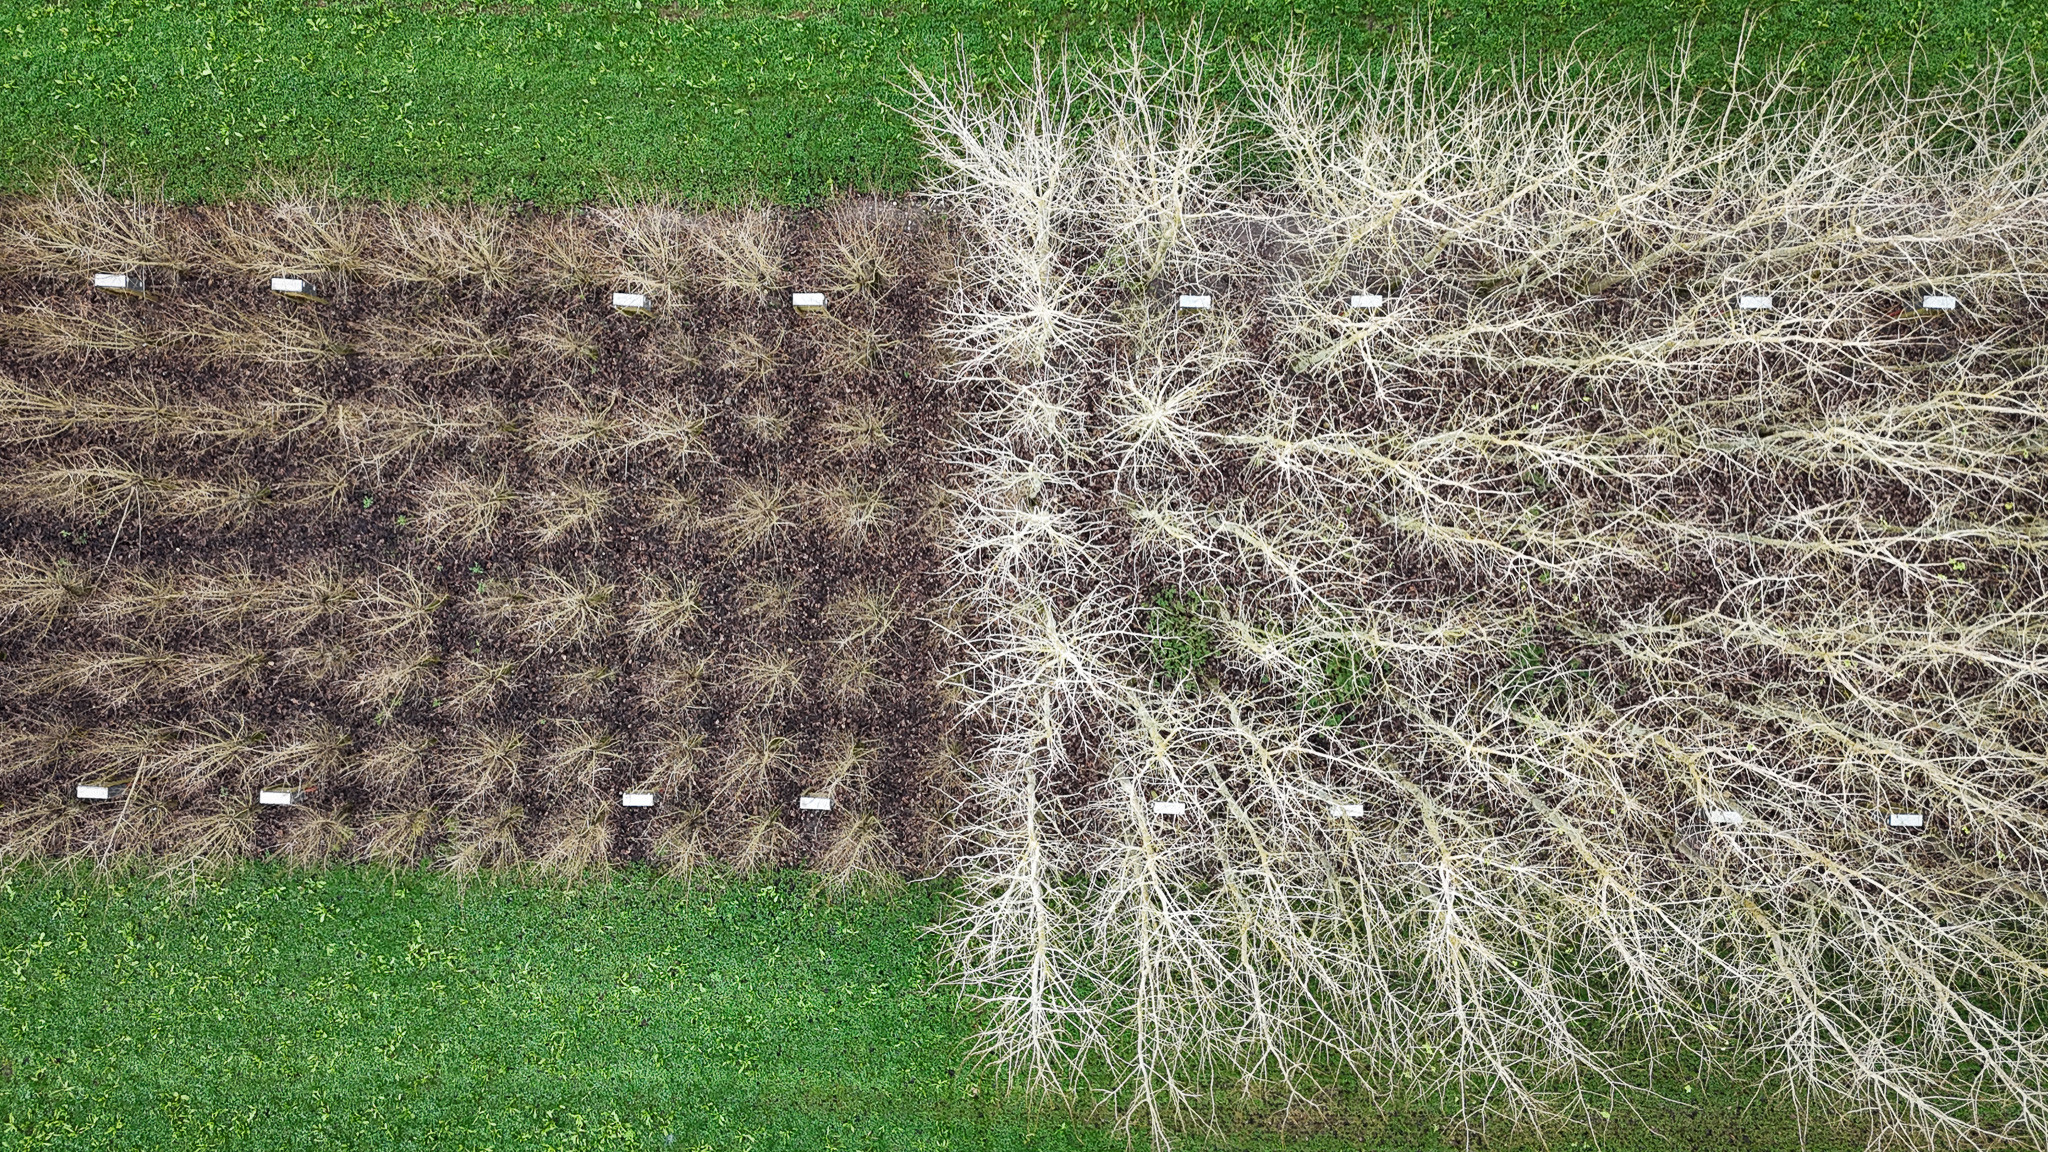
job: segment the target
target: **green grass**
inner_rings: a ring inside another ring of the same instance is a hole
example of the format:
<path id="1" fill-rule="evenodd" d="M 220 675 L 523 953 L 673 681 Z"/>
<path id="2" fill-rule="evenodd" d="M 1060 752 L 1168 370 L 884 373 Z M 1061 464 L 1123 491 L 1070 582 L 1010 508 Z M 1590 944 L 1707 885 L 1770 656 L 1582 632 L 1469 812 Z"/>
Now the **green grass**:
<path id="1" fill-rule="evenodd" d="M 923 928 L 944 912 L 945 894 L 925 889 L 884 900 L 816 901 L 799 877 L 688 892 L 627 870 L 608 885 L 568 891 L 515 885 L 473 887 L 464 896 L 443 876 L 338 870 L 314 876 L 253 865 L 187 896 L 146 882 L 19 874 L 0 883 L 0 1148 L 9 1149 L 641 1149 L 1122 1149 L 1124 1139 L 1058 1110 L 1026 1113 L 961 1060 L 973 1025 L 934 984 L 933 950 Z M 1622 1114 L 1601 1123 L 1598 1146 L 1611 1152 L 1798 1148 L 1798 1136 L 1780 1108 L 1752 1107 L 1753 1086 L 1702 1083 L 1669 1089 L 1679 1102 L 1637 1121 Z M 1375 1096 L 1355 1092 L 1311 1130 L 1275 1135 L 1275 1117 L 1227 1097 L 1219 1102 L 1225 1140 L 1184 1140 L 1180 1147 L 1441 1152 L 1460 1145 L 1427 1110 L 1377 1111 Z M 1486 1147 L 1528 1149 L 1543 1145 L 1511 1140 Z M 1814 1149 L 1857 1147 L 1822 1137 Z M 1549 1147 L 1580 1147 L 1564 1132 Z"/>
<path id="2" fill-rule="evenodd" d="M 442 877 L 336 872 L 311 877 L 252 867 L 188 900 L 150 884 L 15 878 L 0 899 L 0 1118 L 0 1148 L 296 1148 L 1099 1148 L 1111 1142 L 1058 1116 L 1035 1124 L 958 1067 L 966 1024 L 932 985 L 930 950 L 921 934 L 942 900 L 930 893 L 879 902 L 817 903 L 789 882 L 686 894 L 630 873 L 611 886 L 567 893 L 535 887 L 473 887 L 462 900 Z"/>
<path id="3" fill-rule="evenodd" d="M 1747 5 L 1736 0 L 1506 0 L 1415 6 L 1390 0 L 1072 0 L 705 3 L 700 7 L 636 0 L 554 3 L 329 3 L 300 0 L 0 0 L 0 188 L 27 187 L 59 153 L 158 183 L 180 200 L 235 196 L 262 166 L 339 172 L 347 193 L 408 196 L 454 189 L 559 204 L 603 196 L 612 185 L 673 189 L 697 200 L 812 201 L 839 187 L 903 190 L 919 175 L 919 148 L 892 103 L 907 64 L 930 70 L 951 60 L 956 33 L 978 67 L 1000 66 L 1041 40 L 1093 54 L 1144 19 L 1177 29 L 1200 14 L 1214 31 L 1248 45 L 1267 44 L 1294 28 L 1351 52 L 1372 49 L 1422 16 L 1443 55 L 1462 64 L 1497 68 L 1518 52 L 1577 45 L 1596 55 L 1668 48 L 1692 20 L 1701 60 L 1725 59 L 1739 35 Z M 2043 7 L 2015 0 L 1834 0 L 1763 7 L 1752 50 L 1765 54 L 1809 46 L 1820 67 L 1902 54 L 1917 41 L 1926 66 L 1971 65 L 1985 42 L 2036 51 L 2048 42 Z"/>

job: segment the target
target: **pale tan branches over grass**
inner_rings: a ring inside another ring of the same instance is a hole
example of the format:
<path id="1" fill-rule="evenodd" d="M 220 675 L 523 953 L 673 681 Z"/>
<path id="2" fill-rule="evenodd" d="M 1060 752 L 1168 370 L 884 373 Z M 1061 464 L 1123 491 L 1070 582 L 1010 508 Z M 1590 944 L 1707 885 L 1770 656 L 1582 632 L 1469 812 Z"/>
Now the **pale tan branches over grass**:
<path id="1" fill-rule="evenodd" d="M 226 869 L 247 856 L 253 847 L 258 810 L 255 795 L 222 795 L 180 812 L 168 825 L 165 850 L 158 860 L 154 876 L 159 879 L 191 881 L 199 877 Z"/>
<path id="2" fill-rule="evenodd" d="M 70 852 L 86 824 L 84 805 L 57 792 L 46 792 L 25 802 L 12 805 L 0 811 L 0 871 L 10 870 L 26 863 L 58 859 Z"/>
<path id="3" fill-rule="evenodd" d="M 822 888 L 830 892 L 871 891 L 900 887 L 902 880 L 894 865 L 895 854 L 888 829 L 873 813 L 848 813 L 828 835 L 816 863 Z"/>
<path id="4" fill-rule="evenodd" d="M 327 292 L 364 271 L 369 254 L 370 223 L 364 214 L 345 205 L 331 188 L 300 178 L 272 175 L 251 180 L 251 203 L 216 209 L 206 215 L 212 230 L 207 240 L 205 257 L 259 283 L 277 275 L 310 279 Z"/>
<path id="5" fill-rule="evenodd" d="M 784 225 L 778 216 L 766 209 L 750 209 L 696 220 L 694 237 L 705 283 L 724 295 L 766 303 L 778 289 L 787 289 Z"/>
<path id="6" fill-rule="evenodd" d="M 432 806 L 418 804 L 410 807 L 393 807 L 374 809 L 365 819 L 355 838 L 357 859 L 394 871 L 415 866 L 426 858 L 437 835 L 445 829 L 445 818 Z"/>
<path id="7" fill-rule="evenodd" d="M 505 874 L 525 864 L 528 858 L 522 839 L 532 821 L 522 805 L 505 802 L 455 823 L 442 849 L 442 862 L 447 871 L 460 882 L 466 883 L 483 875 Z"/>
<path id="8" fill-rule="evenodd" d="M 691 212 L 663 203 L 620 203 L 597 211 L 594 215 L 599 227 L 599 243 L 604 247 L 600 266 L 618 291 L 640 292 L 659 304 L 677 304 L 688 292 L 700 259 Z"/>
<path id="9" fill-rule="evenodd" d="M 668 877 L 687 881 L 717 864 L 715 829 L 701 807 L 690 806 L 662 812 L 651 833 L 649 855 Z"/>
<path id="10" fill-rule="evenodd" d="M 593 795 L 579 798 L 557 809 L 553 816 L 537 830 L 537 838 L 543 846 L 534 858 L 533 867 L 539 875 L 567 881 L 578 880 L 606 866 L 614 835 L 609 819 L 610 806 L 605 797 Z"/>
<path id="11" fill-rule="evenodd" d="M 99 273 L 149 271 L 174 276 L 184 265 L 173 239 L 172 209 L 160 196 L 138 189 L 124 195 L 108 187 L 105 181 L 67 162 L 57 169 L 39 194 L 13 203 L 0 225 L 0 265 L 43 277 L 79 277 Z"/>
<path id="12" fill-rule="evenodd" d="M 324 868 L 345 858 L 348 850 L 357 837 L 357 829 L 346 812 L 330 808 L 294 804 L 277 837 L 275 855 L 292 868 L 306 870 Z"/>
<path id="13" fill-rule="evenodd" d="M 907 234 L 915 224 L 898 204 L 864 198 L 847 198 L 832 205 L 826 212 L 821 239 L 822 289 L 830 299 L 844 297 L 878 297 L 903 278 L 912 257 L 911 246 L 916 241 Z"/>
<path id="14" fill-rule="evenodd" d="M 370 278 L 382 283 L 445 286 L 468 283 L 493 291 L 505 288 L 519 268 L 510 211 L 502 206 L 419 204 L 388 205 L 378 219 L 378 233 L 365 269 Z"/>
<path id="15" fill-rule="evenodd" d="M 796 841 L 796 831 L 789 827 L 777 810 L 769 808 L 755 811 L 743 817 L 727 839 L 726 858 L 734 870 L 744 875 L 750 875 L 779 866 L 786 860 Z"/>

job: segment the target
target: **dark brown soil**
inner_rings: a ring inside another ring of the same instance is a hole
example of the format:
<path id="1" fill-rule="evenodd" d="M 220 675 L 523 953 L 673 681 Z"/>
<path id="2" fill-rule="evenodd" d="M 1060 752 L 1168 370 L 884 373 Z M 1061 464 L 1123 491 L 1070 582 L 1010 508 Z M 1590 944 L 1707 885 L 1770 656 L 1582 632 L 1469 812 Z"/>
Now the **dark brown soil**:
<path id="1" fill-rule="evenodd" d="M 0 540 L 10 558 L 72 561 L 94 590 L 48 623 L 21 616 L 1 637 L 0 715 L 10 734 L 0 806 L 19 814 L 91 776 L 141 774 L 136 797 L 162 803 L 147 845 L 113 843 L 114 805 L 80 802 L 66 825 L 16 821 L 12 853 L 180 851 L 181 814 L 234 810 L 260 783 L 318 784 L 313 809 L 355 827 L 380 814 L 431 805 L 439 826 L 414 858 L 446 857 L 473 827 L 514 807 L 519 851 L 492 859 L 541 858 L 563 812 L 608 803 L 612 861 L 644 859 L 660 831 L 699 812 L 715 855 L 751 820 L 772 815 L 791 831 L 768 863 L 809 863 L 861 816 L 877 816 L 889 836 L 874 860 L 916 871 L 936 865 L 953 796 L 952 712 L 937 683 L 948 652 L 933 612 L 947 432 L 963 400 L 940 383 L 929 338 L 945 226 L 915 216 L 892 224 L 888 243 L 904 271 L 867 296 L 837 295 L 827 318 L 793 312 L 786 291 L 755 297 L 696 291 L 644 317 L 613 313 L 608 282 L 575 289 L 342 285 L 320 304 L 283 301 L 246 276 L 190 271 L 141 302 L 95 293 L 82 282 L 11 276 L 0 287 L 8 314 L 36 304 L 163 325 L 198 312 L 310 314 L 331 334 L 355 343 L 379 323 L 461 314 L 508 338 L 507 356 L 453 372 L 432 358 L 397 364 L 358 354 L 316 366 L 272 366 L 255 357 L 202 357 L 190 342 L 124 354 L 37 355 L 19 338 L 0 350 L 0 371 L 26 390 L 112 396 L 134 387 L 177 403 L 240 407 L 292 393 L 357 406 L 496 403 L 513 418 L 505 435 L 458 437 L 380 462 L 331 415 L 289 434 L 213 442 L 90 421 L 52 438 L 7 447 L 16 498 L 0 501 Z M 278 583 L 317 560 L 372 584 L 408 572 L 448 596 L 419 635 L 441 664 L 412 690 L 369 702 L 350 684 L 409 639 L 370 637 L 359 609 L 292 636 L 256 611 L 199 617 L 208 572 L 237 564 Z M 156 506 L 74 516 L 31 505 L 19 471 L 98 454 L 182 478 L 254 476 L 269 500 L 245 520 Z M 611 498 L 599 524 L 541 544 L 527 504 L 516 505 L 488 542 L 422 532 L 423 486 L 452 469 L 503 479 L 514 492 L 546 495 L 582 481 Z M 47 686 L 37 674 L 66 652 L 218 652 L 246 646 L 264 654 L 255 673 L 223 688 L 150 683 L 132 702 L 98 689 Z M 539 439 L 546 412 L 579 406 L 598 415 L 677 395 L 701 406 L 706 452 L 678 460 L 665 451 L 594 447 L 555 453 Z M 109 760 L 104 732 L 168 727 L 171 747 L 244 722 L 271 751 L 331 723 L 348 741 L 337 763 L 285 764 L 245 755 L 186 780 L 146 759 Z M 479 589 L 549 571 L 611 587 L 610 620 L 578 643 L 536 643 L 480 609 Z M 473 798 L 460 737 L 489 727 L 525 731 L 530 751 L 516 781 Z M 628 628 L 642 601 L 673 580 L 695 583 L 704 611 L 673 644 L 633 644 Z M 798 507 L 788 527 L 747 545 L 724 518 L 746 484 L 778 486 Z M 832 530 L 818 493 L 848 479 L 881 489 L 890 505 L 884 521 L 859 539 Z M 177 577 L 158 622 L 94 614 L 114 588 L 146 571 Z M 766 786 L 749 794 L 720 781 L 748 732 L 789 740 Z M 788 218 L 787 279 L 798 289 L 825 279 L 820 215 Z M 879 331 L 889 344 L 870 369 L 831 372 L 822 349 L 844 324 Z M 826 423 L 862 400 L 886 413 L 893 445 L 847 449 Z M 451 705 L 465 661 L 515 664 L 511 686 L 479 709 Z M 833 786 L 834 812 L 798 812 L 798 796 L 824 788 L 833 752 L 852 741 L 871 750 L 862 770 Z M 537 767 L 569 733 L 608 732 L 615 751 L 566 773 Z M 869 591 L 895 610 L 880 637 L 852 638 L 834 602 Z M 549 357 L 520 339 L 551 320 L 593 337 L 590 357 Z M 794 658 L 802 683 L 764 702 L 748 684 L 747 660 Z M 748 336 L 780 353 L 759 381 L 719 366 L 726 348 Z M 270 851 L 307 811 L 262 807 L 245 850 Z M 306 653 L 326 642 L 355 649 L 346 666 L 324 677 L 303 671 Z M 418 771 L 392 770 L 372 752 L 408 739 L 426 747 Z M 747 607 L 759 582 L 779 583 L 790 597 L 780 616 Z M 307 482 L 347 469 L 332 506 L 303 499 Z M 653 812 L 620 808 L 619 791 L 651 784 L 663 793 Z M 835 688 L 832 677 L 863 651 L 873 660 L 867 683 Z M 591 669 L 600 683 L 579 694 L 562 676 Z M 766 435 L 742 417 L 766 411 Z M 555 224 L 529 215 L 519 229 Z"/>

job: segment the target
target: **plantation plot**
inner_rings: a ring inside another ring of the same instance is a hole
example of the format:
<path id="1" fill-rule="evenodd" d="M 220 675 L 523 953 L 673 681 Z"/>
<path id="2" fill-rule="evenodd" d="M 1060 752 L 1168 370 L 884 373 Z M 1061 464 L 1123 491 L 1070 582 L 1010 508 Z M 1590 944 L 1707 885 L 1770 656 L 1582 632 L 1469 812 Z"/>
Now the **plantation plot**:
<path id="1" fill-rule="evenodd" d="M 184 865 L 271 851 L 298 860 L 437 861 L 461 873 L 531 864 L 561 874 L 635 857 L 683 870 L 717 858 L 742 868 L 824 859 L 842 880 L 925 865 L 950 794 L 948 719 L 934 679 L 940 635 L 927 620 L 944 478 L 938 450 L 954 401 L 930 383 L 925 304 L 948 241 L 928 218 L 885 202 L 847 201 L 808 215 L 693 216 L 651 204 L 548 217 L 469 207 L 348 210 L 283 190 L 265 204 L 190 213 L 106 198 L 81 182 L 66 194 L 10 206 L 0 421 L 6 464 L 0 530 L 5 856 L 76 854 Z M 800 316 L 777 304 L 793 278 L 831 287 L 833 313 Z M 147 268 L 147 299 L 94 294 L 100 266 Z M 78 804 L 74 785 L 133 777 L 121 803 Z M 797 821 L 799 795 L 831 796 L 831 816 Z"/>
<path id="2" fill-rule="evenodd" d="M 2042 565 L 2048 284 L 2032 255 L 2048 244 L 2044 104 L 1995 86 L 1903 101 L 1878 80 L 1809 92 L 1776 75 L 1737 90 L 1725 115 L 1582 68 L 1455 88 L 1419 53 L 1356 76 L 1298 54 L 1237 65 L 1249 112 L 1216 103 L 1216 58 L 1190 47 L 990 93 L 961 78 L 920 89 L 929 150 L 950 171 L 938 197 L 963 220 L 961 285 L 943 329 L 960 383 L 986 398 L 957 447 L 966 479 L 950 557 L 969 615 L 962 666 L 978 724 L 962 906 L 950 927 L 961 981 L 990 1013 L 982 1051 L 1031 1090 L 1109 1100 L 1160 1138 L 1238 1089 L 1311 1110 L 1344 1078 L 1486 1124 L 1576 1124 L 1714 1069 L 1866 1125 L 1877 1142 L 2038 1143 L 2048 1135 L 2048 1028 L 2040 896 L 2048 875 L 2048 586 Z M 1909 307 L 1929 284 L 1968 285 L 1970 307 L 1928 315 Z"/>

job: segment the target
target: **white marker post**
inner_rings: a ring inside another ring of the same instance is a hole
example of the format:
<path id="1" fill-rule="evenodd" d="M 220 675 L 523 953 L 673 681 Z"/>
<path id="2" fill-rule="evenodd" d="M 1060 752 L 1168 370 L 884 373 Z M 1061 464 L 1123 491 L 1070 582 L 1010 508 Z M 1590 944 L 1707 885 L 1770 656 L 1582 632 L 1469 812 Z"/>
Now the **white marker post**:
<path id="1" fill-rule="evenodd" d="M 1212 298 L 1208 295 L 1179 295 L 1177 307 L 1180 312 L 1208 311 L 1212 309 Z"/>
<path id="2" fill-rule="evenodd" d="M 315 786 L 302 786 L 294 787 L 281 785 L 270 789 L 259 790 L 258 800 L 260 805 L 293 806 L 303 801 L 315 790 Z"/>
<path id="3" fill-rule="evenodd" d="M 613 292 L 611 298 L 614 309 L 622 314 L 643 315 L 651 314 L 652 310 L 647 295 L 643 293 Z"/>
<path id="4" fill-rule="evenodd" d="M 1348 311 L 1380 311 L 1385 303 L 1385 297 L 1379 294 L 1368 293 L 1349 296 Z"/>
<path id="5" fill-rule="evenodd" d="M 825 313 L 826 309 L 826 303 L 824 294 L 820 292 L 801 292 L 793 293 L 791 299 L 792 307 L 799 312 Z"/>
<path id="6" fill-rule="evenodd" d="M 146 296 L 146 286 L 144 274 L 138 272 L 125 274 L 94 274 L 93 279 L 93 288 L 117 294 L 141 297 Z"/>
<path id="7" fill-rule="evenodd" d="M 1709 810 L 1706 817 L 1711 825 L 1732 827 L 1739 826 L 1745 821 L 1741 812 L 1734 810 Z"/>
<path id="8" fill-rule="evenodd" d="M 1364 804 L 1341 803 L 1331 805 L 1331 815 L 1336 818 L 1362 818 L 1366 812 Z"/>
<path id="9" fill-rule="evenodd" d="M 76 797 L 80 799 L 93 800 L 117 800 L 125 798 L 131 785 L 129 781 L 109 781 L 94 783 L 82 783 L 76 786 Z"/>
<path id="10" fill-rule="evenodd" d="M 309 282 L 303 279 L 284 277 L 275 277 L 269 282 L 273 293 L 287 298 L 312 302 L 318 302 L 322 300 Z"/>
<path id="11" fill-rule="evenodd" d="M 1927 311 L 1954 311 L 1958 305 L 1957 297 L 1943 295 L 1927 295 L 1922 297 L 1921 308 Z"/>
<path id="12" fill-rule="evenodd" d="M 1887 815 L 1887 826 L 1893 828 L 1922 828 L 1924 824 L 1924 815 L 1919 813 L 1892 813 Z"/>
<path id="13" fill-rule="evenodd" d="M 1739 310 L 1749 310 L 1766 311 L 1774 309 L 1774 296 L 1769 294 L 1762 295 L 1743 295 L 1738 297 L 1737 306 Z"/>
<path id="14" fill-rule="evenodd" d="M 1186 806 L 1183 802 L 1156 801 L 1151 804 L 1152 814 L 1170 816 L 1184 816 L 1186 811 Z"/>
<path id="15" fill-rule="evenodd" d="M 830 797 L 824 796 L 812 796 L 806 795 L 799 798 L 799 811 L 832 811 L 832 801 Z"/>
<path id="16" fill-rule="evenodd" d="M 623 807 L 634 808 L 650 808 L 655 806 L 656 800 L 655 792 L 622 792 L 620 802 Z"/>

